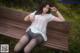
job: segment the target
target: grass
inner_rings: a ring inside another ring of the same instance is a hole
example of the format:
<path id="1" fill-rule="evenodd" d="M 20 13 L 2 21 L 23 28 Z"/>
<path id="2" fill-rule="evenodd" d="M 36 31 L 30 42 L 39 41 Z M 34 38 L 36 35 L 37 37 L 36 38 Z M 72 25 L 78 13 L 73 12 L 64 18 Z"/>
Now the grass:
<path id="1" fill-rule="evenodd" d="M 69 45 L 70 53 L 80 53 L 80 4 L 78 7 L 74 6 L 75 7 L 71 8 L 63 4 L 59 4 L 59 2 L 57 5 L 61 6 L 59 7 L 61 12 L 68 22 L 69 21 L 71 24 L 70 35 L 68 36 L 69 38 Z"/>
<path id="2" fill-rule="evenodd" d="M 72 8 L 71 9 L 71 5 L 67 5 L 56 2 L 57 7 L 58 5 L 59 10 L 62 14 L 66 20 L 67 22 L 68 20 L 71 24 L 70 35 L 68 35 L 69 39 L 69 45 L 70 53 L 80 53 L 80 4 L 77 8 L 77 6 L 75 6 Z M 13 39 L 8 37 L 3 37 L 5 36 L 0 35 L 1 39 L 0 37 L 0 43 L 8 43 L 11 47 L 13 50 L 14 45 L 16 44 L 18 40 Z M 38 47 L 32 51 L 34 51 L 34 53 L 53 53 L 55 52 L 51 49 L 44 47 L 40 47 L 42 46 Z M 16 8 L 17 10 L 21 9 L 21 10 L 25 11 L 25 9 L 20 8 Z M 37 52 L 36 50 L 37 48 Z M 11 50 L 11 51 L 12 51 L 12 50 Z"/>

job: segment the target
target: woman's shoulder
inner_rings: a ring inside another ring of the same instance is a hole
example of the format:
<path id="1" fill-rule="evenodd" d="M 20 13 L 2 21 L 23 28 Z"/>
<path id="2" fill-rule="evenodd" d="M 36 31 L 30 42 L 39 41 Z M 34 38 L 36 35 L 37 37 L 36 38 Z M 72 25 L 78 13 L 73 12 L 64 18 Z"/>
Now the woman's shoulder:
<path id="1" fill-rule="evenodd" d="M 31 13 L 36 13 L 38 11 L 36 10 Z"/>

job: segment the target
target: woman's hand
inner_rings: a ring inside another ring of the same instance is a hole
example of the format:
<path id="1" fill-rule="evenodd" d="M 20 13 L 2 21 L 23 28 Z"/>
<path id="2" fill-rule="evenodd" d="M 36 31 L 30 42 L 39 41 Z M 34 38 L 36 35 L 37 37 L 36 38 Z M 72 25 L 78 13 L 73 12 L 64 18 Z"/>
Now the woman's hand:
<path id="1" fill-rule="evenodd" d="M 56 12 L 58 11 L 56 7 L 50 7 L 51 11 Z"/>
<path id="2" fill-rule="evenodd" d="M 24 21 L 28 21 L 30 17 L 29 15 L 27 16 L 25 16 Z"/>
<path id="3" fill-rule="evenodd" d="M 62 22 L 65 21 L 64 17 L 62 15 L 58 10 L 56 7 L 50 7 L 51 11 L 56 13 L 57 17 L 53 20 L 58 21 Z"/>

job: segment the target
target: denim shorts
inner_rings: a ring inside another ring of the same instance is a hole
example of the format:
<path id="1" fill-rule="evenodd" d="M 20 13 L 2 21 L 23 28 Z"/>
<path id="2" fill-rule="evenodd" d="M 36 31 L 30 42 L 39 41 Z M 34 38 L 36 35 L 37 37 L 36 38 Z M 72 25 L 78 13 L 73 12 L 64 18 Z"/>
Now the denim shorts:
<path id="1" fill-rule="evenodd" d="M 29 38 L 29 42 L 31 39 L 35 39 L 33 38 L 37 39 L 37 43 L 39 44 L 44 42 L 44 40 L 41 34 L 39 33 L 33 33 L 30 28 L 28 32 L 27 30 L 27 34 Z"/>

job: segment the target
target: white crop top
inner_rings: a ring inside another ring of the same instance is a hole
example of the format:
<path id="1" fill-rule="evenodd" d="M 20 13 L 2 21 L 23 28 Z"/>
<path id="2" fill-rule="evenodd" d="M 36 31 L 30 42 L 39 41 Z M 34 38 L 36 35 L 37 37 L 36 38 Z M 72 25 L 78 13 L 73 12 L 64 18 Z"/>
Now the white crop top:
<path id="1" fill-rule="evenodd" d="M 35 15 L 35 19 L 34 17 L 34 20 L 31 24 L 26 30 L 26 33 L 30 28 L 31 30 L 31 31 L 35 33 L 39 33 L 43 35 L 42 36 L 44 39 L 44 41 L 47 41 L 47 37 L 46 30 L 48 22 L 53 21 L 53 18 L 54 20 L 55 16 L 51 14 L 40 15 L 42 14 L 38 15 L 36 15 L 34 14 L 37 12 L 35 11 L 30 14 L 28 15 L 33 16 Z"/>

